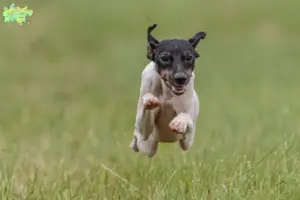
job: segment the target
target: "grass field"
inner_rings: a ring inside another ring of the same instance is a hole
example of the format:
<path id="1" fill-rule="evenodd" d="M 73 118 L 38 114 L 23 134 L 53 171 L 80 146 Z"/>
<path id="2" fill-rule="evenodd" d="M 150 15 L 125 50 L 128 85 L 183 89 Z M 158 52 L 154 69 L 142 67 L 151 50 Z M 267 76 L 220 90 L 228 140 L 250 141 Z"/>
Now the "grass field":
<path id="1" fill-rule="evenodd" d="M 34 11 L 30 24 L 22 25 L 0 23 L 1 48 L 0 57 L 0 200 L 29 199 L 134 200 L 221 200 L 225 199 L 238 200 L 300 200 L 300 125 L 299 76 L 300 50 L 299 1 L 260 0 L 244 1 L 232 0 L 198 1 L 194 0 L 182 1 L 160 0 L 144 1 L 114 1 L 101 0 L 73 1 L 69 0 L 59 1 L 15 0 L 17 6 L 27 6 Z M 201 108 L 194 145 L 188 152 L 182 152 L 177 144 L 161 144 L 157 156 L 149 159 L 133 152 L 129 147 L 132 136 L 141 73 L 146 64 L 146 28 L 153 23 L 157 23 L 159 27 L 152 33 L 159 39 L 175 37 L 188 38 L 198 31 L 207 31 L 207 37 L 197 47 L 201 54 L 196 66 L 196 90 L 200 98 Z M 12 2 L 4 0 L 0 3 L 7 6 Z"/>

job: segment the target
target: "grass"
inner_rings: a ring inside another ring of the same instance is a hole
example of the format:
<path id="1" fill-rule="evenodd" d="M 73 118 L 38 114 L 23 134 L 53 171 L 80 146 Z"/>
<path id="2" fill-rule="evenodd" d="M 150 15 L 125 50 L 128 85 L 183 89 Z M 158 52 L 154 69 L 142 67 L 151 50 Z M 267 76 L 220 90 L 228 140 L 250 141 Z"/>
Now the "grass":
<path id="1" fill-rule="evenodd" d="M 105 200 L 124 199 L 175 200 L 179 199 L 198 200 L 228 199 L 237 200 L 247 199 L 252 200 L 300 200 L 300 140 L 299 61 L 300 29 L 298 22 L 300 2 L 291 0 L 284 2 L 279 0 L 225 1 L 217 0 L 213 2 L 190 0 L 186 2 L 165 0 L 116 2 L 88 0 L 84 4 L 80 1 L 27 1 L 15 0 L 16 6 L 27 6 L 34 11 L 30 24 L 19 26 L 15 24 L 0 24 L 1 47 L 0 56 L 0 199 L 96 199 Z M 152 33 L 159 39 L 174 37 L 188 38 L 198 31 L 207 31 L 207 37 L 198 47 L 202 57 L 197 61 L 196 74 L 196 87 L 201 103 L 201 109 L 194 146 L 187 152 L 182 152 L 176 144 L 161 144 L 158 153 L 152 160 L 133 152 L 129 147 L 132 136 L 141 72 L 146 64 L 146 27 L 156 22 L 159 27 Z M 2 4 L 8 6 L 11 2 L 4 0 Z"/>

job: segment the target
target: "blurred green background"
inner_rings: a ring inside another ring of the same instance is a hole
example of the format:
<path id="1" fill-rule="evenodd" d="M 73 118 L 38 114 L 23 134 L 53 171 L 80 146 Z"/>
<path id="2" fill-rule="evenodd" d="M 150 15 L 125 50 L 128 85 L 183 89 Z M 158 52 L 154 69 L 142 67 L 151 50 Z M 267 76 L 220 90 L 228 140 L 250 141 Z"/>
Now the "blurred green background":
<path id="1" fill-rule="evenodd" d="M 0 56 L 0 188 L 1 199 L 89 199 L 196 199 L 253 199 L 257 200 L 278 199 L 300 199 L 299 117 L 300 111 L 299 92 L 300 32 L 299 19 L 300 1 L 258 0 L 247 1 L 229 0 L 202 1 L 198 0 L 176 1 L 167 0 L 137 1 L 109 1 L 105 0 L 69 1 L 59 1 L 15 0 L 15 5 L 22 7 L 27 6 L 34 11 L 29 24 L 20 26 L 15 23 L 0 23 L 1 45 Z M 195 88 L 201 101 L 201 107 L 194 146 L 187 152 L 182 152 L 177 144 L 161 144 L 157 155 L 151 160 L 133 152 L 128 146 L 132 137 L 142 69 L 149 63 L 146 57 L 146 28 L 153 23 L 159 24 L 153 33 L 157 39 L 178 38 L 189 38 L 199 31 L 205 31 L 208 35 L 197 47 L 201 55 L 196 64 L 196 81 Z M 13 2 L 2 0 L 3 7 Z"/>

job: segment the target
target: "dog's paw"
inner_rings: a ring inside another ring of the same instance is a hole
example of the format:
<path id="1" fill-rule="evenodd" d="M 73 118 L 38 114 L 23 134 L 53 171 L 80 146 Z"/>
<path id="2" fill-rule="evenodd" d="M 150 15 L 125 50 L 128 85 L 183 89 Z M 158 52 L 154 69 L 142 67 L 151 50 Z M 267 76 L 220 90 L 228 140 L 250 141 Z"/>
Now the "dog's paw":
<path id="1" fill-rule="evenodd" d="M 185 118 L 184 116 L 180 115 L 176 116 L 169 124 L 169 128 L 174 132 L 178 134 L 185 134 L 187 130 L 188 122 Z"/>
<path id="2" fill-rule="evenodd" d="M 143 107 L 146 109 L 150 110 L 155 108 L 161 105 L 159 104 L 161 103 L 159 99 L 151 94 L 149 92 L 147 95 L 146 93 L 143 97 Z"/>
<path id="3" fill-rule="evenodd" d="M 138 152 L 139 152 L 139 150 L 137 144 L 137 139 L 135 135 L 130 144 L 130 147 L 133 151 Z"/>

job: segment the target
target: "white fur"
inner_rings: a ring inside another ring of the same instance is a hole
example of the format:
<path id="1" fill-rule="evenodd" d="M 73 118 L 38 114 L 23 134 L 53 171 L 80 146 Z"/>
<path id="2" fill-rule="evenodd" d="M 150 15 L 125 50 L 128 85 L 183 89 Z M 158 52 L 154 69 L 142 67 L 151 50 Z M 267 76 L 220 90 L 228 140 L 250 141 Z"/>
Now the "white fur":
<path id="1" fill-rule="evenodd" d="M 134 151 L 139 152 L 147 156 L 151 157 L 156 154 L 159 143 L 171 143 L 179 141 L 179 145 L 183 150 L 187 150 L 193 144 L 195 131 L 196 120 L 198 116 L 200 107 L 198 97 L 194 89 L 194 73 L 193 73 L 189 83 L 184 94 L 180 96 L 174 95 L 168 88 L 160 77 L 156 70 L 156 65 L 154 62 L 150 62 L 142 72 L 142 77 L 135 125 L 134 136 L 130 146 Z"/>

